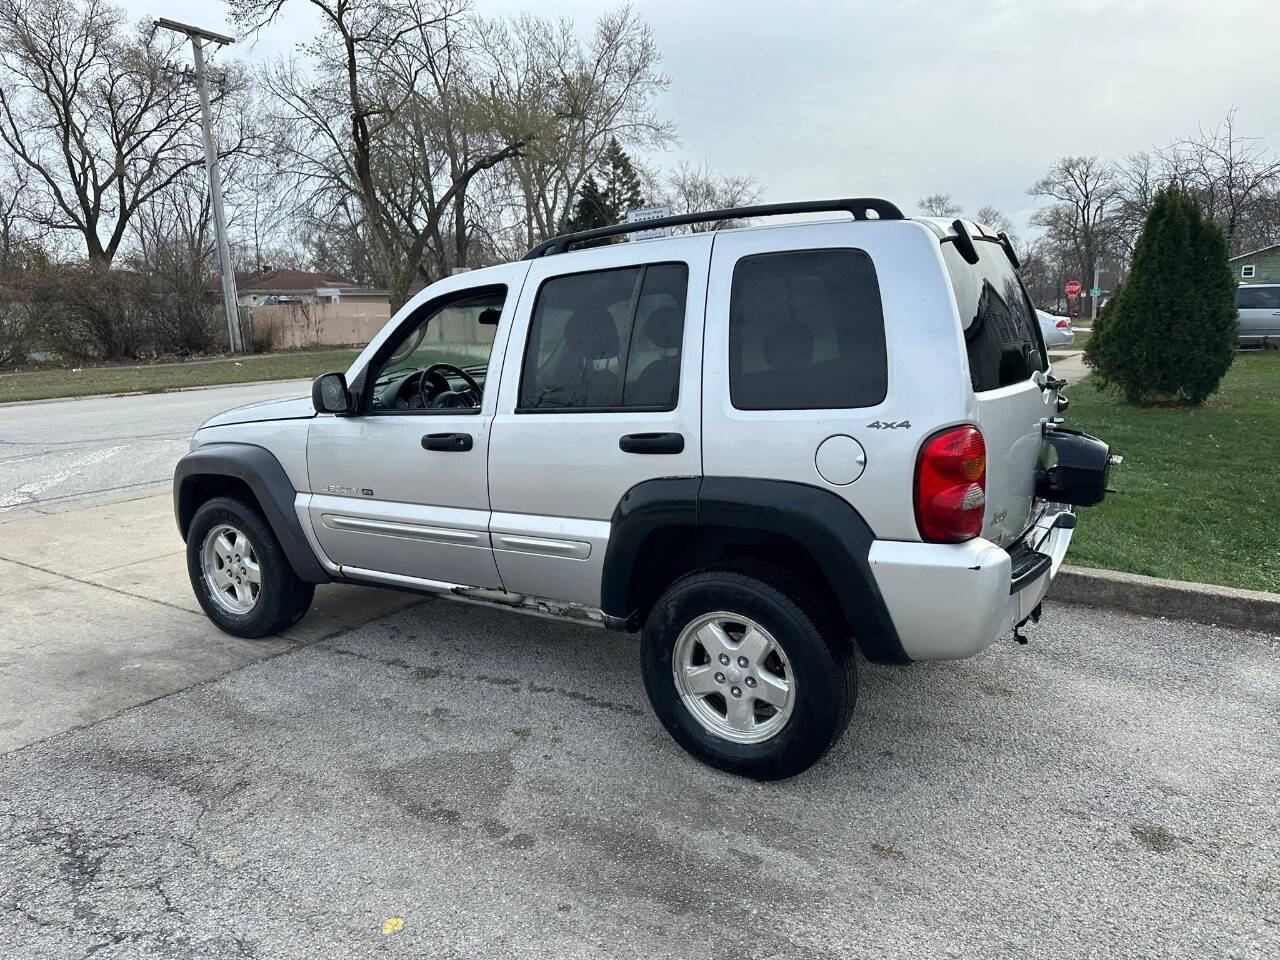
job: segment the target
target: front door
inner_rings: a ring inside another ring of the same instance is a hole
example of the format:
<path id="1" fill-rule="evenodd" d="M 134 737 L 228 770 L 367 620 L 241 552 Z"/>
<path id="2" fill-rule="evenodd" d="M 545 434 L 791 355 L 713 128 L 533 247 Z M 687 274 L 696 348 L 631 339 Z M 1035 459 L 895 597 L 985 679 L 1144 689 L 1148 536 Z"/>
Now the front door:
<path id="1" fill-rule="evenodd" d="M 348 576 L 384 580 L 413 580 L 498 588 L 501 584 L 488 536 L 489 502 L 486 467 L 502 354 L 509 323 L 506 307 L 515 303 L 519 282 L 466 287 L 433 298 L 406 310 L 403 322 L 368 361 L 355 416 L 317 416 L 308 436 L 308 468 L 312 494 L 309 510 L 313 531 L 325 555 Z"/>
<path id="2" fill-rule="evenodd" d="M 604 555 L 614 511 L 629 488 L 649 479 L 702 475 L 700 399 L 703 318 L 711 233 L 655 243 L 629 242 L 567 255 L 553 255 L 532 262 L 513 321 L 490 451 L 491 533 L 498 566 L 508 591 L 598 606 Z"/>

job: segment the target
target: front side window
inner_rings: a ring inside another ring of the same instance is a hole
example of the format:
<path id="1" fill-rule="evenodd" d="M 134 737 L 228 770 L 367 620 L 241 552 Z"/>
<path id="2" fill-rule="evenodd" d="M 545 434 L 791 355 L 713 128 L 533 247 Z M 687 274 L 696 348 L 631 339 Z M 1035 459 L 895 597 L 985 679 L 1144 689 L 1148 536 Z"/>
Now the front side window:
<path id="1" fill-rule="evenodd" d="M 974 245 L 979 255 L 979 263 L 971 265 L 965 261 L 953 243 L 943 243 L 942 250 L 955 295 L 963 328 L 973 389 L 978 393 L 1027 380 L 1034 372 L 1048 369 L 1036 315 L 1020 281 L 1000 243 L 974 239 Z"/>
<path id="2" fill-rule="evenodd" d="M 545 280 L 537 295 L 526 345 L 517 410 L 544 412 L 576 412 L 622 410 L 673 410 L 677 400 L 689 268 L 682 263 L 663 263 L 573 274 Z"/>
<path id="3" fill-rule="evenodd" d="M 1280 309 L 1280 287 L 1238 287 L 1236 295 L 1236 305 L 1238 309 L 1268 309 L 1273 310 Z"/>
<path id="4" fill-rule="evenodd" d="M 479 411 L 494 337 L 506 296 L 506 287 L 495 287 L 451 299 L 445 304 L 425 307 L 402 327 L 371 374 L 373 381 L 370 397 L 370 411 Z"/>
<path id="5" fill-rule="evenodd" d="M 883 312 L 875 269 L 867 253 L 853 249 L 819 249 L 745 256 L 735 264 L 730 304 L 729 333 L 730 399 L 735 408 L 745 410 L 831 409 L 872 406 L 884 400 L 887 388 L 887 361 Z"/>

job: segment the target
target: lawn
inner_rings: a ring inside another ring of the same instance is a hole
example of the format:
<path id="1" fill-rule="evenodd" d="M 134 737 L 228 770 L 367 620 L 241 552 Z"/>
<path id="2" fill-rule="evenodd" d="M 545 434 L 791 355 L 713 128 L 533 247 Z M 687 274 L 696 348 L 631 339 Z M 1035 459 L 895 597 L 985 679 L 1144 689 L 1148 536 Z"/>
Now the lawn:
<path id="1" fill-rule="evenodd" d="M 1125 462 L 1110 473 L 1113 492 L 1100 506 L 1083 510 L 1068 558 L 1070 563 L 1169 578 L 1280 592 L 1280 352 L 1239 354 L 1218 391 L 1202 408 L 1135 408 L 1095 389 L 1089 378 L 1069 390 L 1067 425 L 1102 437 Z"/>
<path id="2" fill-rule="evenodd" d="M 160 392 L 189 387 L 314 377 L 323 372 L 345 370 L 359 351 L 349 349 L 291 352 L 226 359 L 132 366 L 86 367 L 77 371 L 63 368 L 0 375 L 0 402 L 19 401 L 132 392 Z"/>

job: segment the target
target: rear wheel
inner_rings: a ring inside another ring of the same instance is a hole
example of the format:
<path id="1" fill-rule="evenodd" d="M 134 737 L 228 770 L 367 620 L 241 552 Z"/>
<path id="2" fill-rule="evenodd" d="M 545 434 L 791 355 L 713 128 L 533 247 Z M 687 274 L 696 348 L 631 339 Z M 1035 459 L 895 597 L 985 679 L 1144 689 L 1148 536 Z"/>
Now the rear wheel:
<path id="1" fill-rule="evenodd" d="M 298 621 L 309 608 L 314 592 L 314 585 L 298 580 L 272 531 L 256 510 L 236 498 L 220 497 L 209 500 L 196 511 L 187 532 L 187 564 L 192 587 L 205 613 L 220 629 L 240 637 L 257 638 L 280 632 Z"/>
<path id="2" fill-rule="evenodd" d="M 800 773 L 819 759 L 841 735 L 852 713 L 856 683 L 853 651 L 838 622 L 798 578 L 768 567 L 748 571 L 721 569 L 696 572 L 678 580 L 658 599 L 645 623 L 642 651 L 644 677 L 652 706 L 672 736 L 694 756 L 723 770 L 759 779 L 780 779 Z"/>

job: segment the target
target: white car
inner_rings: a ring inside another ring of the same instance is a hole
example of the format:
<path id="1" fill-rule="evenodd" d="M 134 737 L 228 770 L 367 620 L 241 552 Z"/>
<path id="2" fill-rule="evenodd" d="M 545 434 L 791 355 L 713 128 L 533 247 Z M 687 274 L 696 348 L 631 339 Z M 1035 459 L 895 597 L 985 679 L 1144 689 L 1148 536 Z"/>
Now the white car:
<path id="1" fill-rule="evenodd" d="M 1074 334 L 1070 318 L 1051 314 L 1045 311 L 1037 309 L 1036 312 L 1045 344 L 1048 348 L 1068 346 L 1072 345 L 1074 341 Z"/>
<path id="2" fill-rule="evenodd" d="M 224 631 L 250 638 L 286 629 L 306 613 L 317 582 L 374 584 L 581 618 L 618 631 L 642 631 L 640 672 L 654 710 L 674 738 L 699 759 L 738 774 L 773 780 L 812 765 L 838 739 L 854 708 L 856 648 L 882 664 L 969 657 L 1035 617 L 1077 525 L 1074 508 L 1102 500 L 1109 459 L 1105 443 L 1060 427 L 1062 381 L 1052 376 L 1010 244 L 962 220 L 909 220 L 883 199 L 852 199 L 714 211 L 591 230 L 548 240 L 517 261 L 441 279 L 402 307 L 346 371 L 318 377 L 311 397 L 249 406 L 215 416 L 199 429 L 175 474 L 175 506 L 193 588 L 205 612 Z M 816 212 L 843 214 L 841 218 L 574 248 L 579 244 L 658 227 Z"/>

